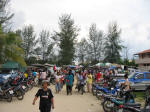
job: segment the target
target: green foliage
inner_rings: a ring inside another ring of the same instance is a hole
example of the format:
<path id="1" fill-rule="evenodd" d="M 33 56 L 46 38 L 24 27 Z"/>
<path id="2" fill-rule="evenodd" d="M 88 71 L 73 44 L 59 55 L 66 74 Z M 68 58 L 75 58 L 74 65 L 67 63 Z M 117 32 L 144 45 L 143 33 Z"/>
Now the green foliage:
<path id="1" fill-rule="evenodd" d="M 26 66 L 26 64 L 24 60 L 24 53 L 22 49 L 22 47 L 21 49 L 18 45 L 20 41 L 21 42 L 16 34 L 12 32 L 5 33 L 0 30 L 0 43 L 1 41 L 0 48 L 0 63 L 3 63 L 7 61 L 14 61 L 19 63 L 23 66 Z"/>
<path id="2" fill-rule="evenodd" d="M 123 46 L 121 44 L 120 35 L 121 31 L 118 27 L 117 23 L 112 23 L 114 24 L 110 24 L 108 28 L 108 33 L 106 38 L 105 47 L 105 56 L 106 56 L 104 60 L 106 62 L 114 63 L 118 63 L 118 60 L 119 62 L 121 55 L 120 57 L 120 53 L 121 51 Z"/>
<path id="3" fill-rule="evenodd" d="M 59 24 L 60 32 L 57 32 L 55 37 L 58 41 L 60 49 L 60 62 L 63 66 L 64 65 L 72 64 L 73 58 L 74 58 L 75 48 L 74 49 L 75 40 L 78 35 L 78 33 L 79 29 L 74 25 L 74 21 L 71 17 L 71 15 L 63 14 L 65 15 L 62 15 L 59 19 Z"/>

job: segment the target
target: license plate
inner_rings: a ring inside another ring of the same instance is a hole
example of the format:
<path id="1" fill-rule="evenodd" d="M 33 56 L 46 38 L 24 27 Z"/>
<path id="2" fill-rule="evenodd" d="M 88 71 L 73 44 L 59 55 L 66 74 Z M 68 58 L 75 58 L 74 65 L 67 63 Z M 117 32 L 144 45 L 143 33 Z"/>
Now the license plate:
<path id="1" fill-rule="evenodd" d="M 26 89 L 26 87 L 24 86 L 21 87 L 24 89 Z"/>
<path id="2" fill-rule="evenodd" d="M 14 93 L 13 90 L 10 90 L 9 93 L 12 94 Z"/>

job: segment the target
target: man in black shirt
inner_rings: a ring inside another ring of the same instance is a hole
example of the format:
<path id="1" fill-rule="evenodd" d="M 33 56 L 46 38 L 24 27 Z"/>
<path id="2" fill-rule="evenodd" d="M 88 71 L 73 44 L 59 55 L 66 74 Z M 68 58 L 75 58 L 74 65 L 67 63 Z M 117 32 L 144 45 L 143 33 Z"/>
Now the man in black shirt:
<path id="1" fill-rule="evenodd" d="M 43 88 L 38 90 L 38 92 L 37 92 L 33 101 L 33 105 L 35 105 L 35 103 L 39 96 L 40 96 L 40 105 L 39 106 L 40 112 L 51 112 L 51 105 L 54 110 L 54 102 L 53 95 L 50 89 L 48 88 L 47 87 L 48 83 L 47 85 L 47 81 L 43 81 L 43 85 L 42 83 Z"/>

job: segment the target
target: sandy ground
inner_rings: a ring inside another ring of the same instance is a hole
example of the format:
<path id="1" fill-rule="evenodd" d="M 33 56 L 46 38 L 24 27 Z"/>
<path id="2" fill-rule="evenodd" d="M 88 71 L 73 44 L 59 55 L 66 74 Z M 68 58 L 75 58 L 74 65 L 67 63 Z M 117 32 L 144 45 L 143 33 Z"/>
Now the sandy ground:
<path id="1" fill-rule="evenodd" d="M 54 95 L 55 105 L 55 109 L 51 111 L 54 112 L 103 112 L 103 110 L 100 104 L 100 100 L 99 102 L 93 95 L 89 93 L 85 93 L 84 95 L 80 95 L 79 93 L 74 90 L 73 89 L 73 94 L 68 96 L 66 95 L 65 86 L 64 88 L 60 94 L 55 94 L 54 89 L 54 87 L 50 87 L 52 90 Z M 9 103 L 5 101 L 0 101 L 0 112 L 39 112 L 38 108 L 39 100 L 38 98 L 38 100 L 34 106 L 32 104 L 33 99 L 35 94 L 39 88 L 35 87 L 31 90 L 32 91 L 27 92 L 22 101 L 19 101 L 15 98 L 12 99 L 14 100 L 10 103 Z"/>

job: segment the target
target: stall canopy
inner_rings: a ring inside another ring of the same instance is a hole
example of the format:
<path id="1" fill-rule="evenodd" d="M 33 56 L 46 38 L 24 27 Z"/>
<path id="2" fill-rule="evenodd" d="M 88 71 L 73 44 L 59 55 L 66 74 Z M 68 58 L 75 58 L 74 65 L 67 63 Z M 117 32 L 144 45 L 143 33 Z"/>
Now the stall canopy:
<path id="1" fill-rule="evenodd" d="M 26 71 L 24 70 L 26 69 L 22 67 L 19 63 L 11 61 L 9 61 L 7 62 L 1 65 L 3 66 L 0 68 L 5 69 L 16 69 L 22 72 Z"/>
<path id="2" fill-rule="evenodd" d="M 102 67 L 105 67 L 105 63 L 98 63 L 94 66 Z"/>
<path id="3" fill-rule="evenodd" d="M 19 69 L 19 64 L 17 62 L 9 61 L 9 62 L 4 63 L 6 64 L 2 64 L 2 68 L 11 69 Z"/>

